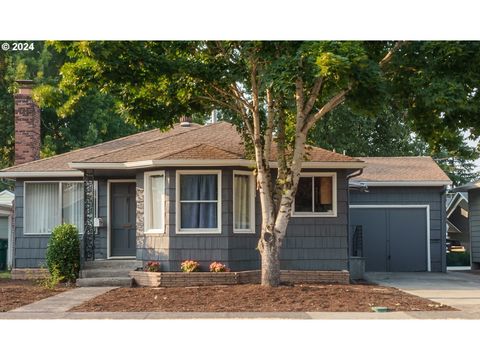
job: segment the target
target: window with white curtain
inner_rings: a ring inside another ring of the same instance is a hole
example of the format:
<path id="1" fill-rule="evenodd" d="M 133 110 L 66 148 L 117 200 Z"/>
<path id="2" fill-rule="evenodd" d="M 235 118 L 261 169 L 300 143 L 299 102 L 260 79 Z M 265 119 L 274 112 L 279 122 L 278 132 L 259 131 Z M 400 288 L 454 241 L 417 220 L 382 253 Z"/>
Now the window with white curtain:
<path id="1" fill-rule="evenodd" d="M 336 216 L 337 209 L 336 196 L 336 173 L 302 173 L 300 177 L 293 205 L 293 216 L 320 216 Z"/>
<path id="2" fill-rule="evenodd" d="M 75 225 L 78 229 L 80 233 L 83 233 L 84 219 L 84 190 L 82 182 L 25 182 L 24 213 L 24 234 L 50 234 L 54 227 L 62 223 L 67 223 Z"/>
<path id="3" fill-rule="evenodd" d="M 255 209 L 255 203 L 254 205 L 255 193 L 254 178 L 252 173 L 241 171 L 234 171 L 233 180 L 233 204 L 234 232 L 237 233 L 251 233 L 255 231 Z"/>
<path id="4" fill-rule="evenodd" d="M 25 227 L 24 232 L 34 234 L 47 234 L 51 233 L 52 229 L 61 222 L 59 195 L 59 183 L 25 183 L 24 214 Z"/>
<path id="5" fill-rule="evenodd" d="M 163 170 L 158 172 L 145 172 L 145 197 L 144 201 L 145 211 L 145 232 L 156 233 L 164 233 L 164 204 L 165 182 L 165 178 Z"/>
<path id="6" fill-rule="evenodd" d="M 182 232 L 217 233 L 221 232 L 221 200 L 220 190 L 221 188 L 220 179 L 221 171 L 215 171 L 207 172 L 203 171 L 177 171 L 177 231 Z"/>

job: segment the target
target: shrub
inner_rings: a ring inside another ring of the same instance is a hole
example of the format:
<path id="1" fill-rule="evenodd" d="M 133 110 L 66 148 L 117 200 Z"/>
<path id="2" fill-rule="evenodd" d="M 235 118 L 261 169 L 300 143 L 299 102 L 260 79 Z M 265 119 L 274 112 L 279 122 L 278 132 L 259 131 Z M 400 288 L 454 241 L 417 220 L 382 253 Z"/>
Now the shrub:
<path id="1" fill-rule="evenodd" d="M 470 254 L 468 251 L 461 253 L 449 252 L 446 257 L 447 266 L 470 266 Z"/>
<path id="2" fill-rule="evenodd" d="M 200 265 L 197 261 L 191 260 L 186 260 L 181 263 L 181 271 L 184 272 L 196 272 L 200 271 Z"/>
<path id="3" fill-rule="evenodd" d="M 52 232 L 48 245 L 46 255 L 46 262 L 49 271 L 52 277 L 54 274 L 63 280 L 73 282 L 78 278 L 80 265 L 80 242 L 77 228 L 73 225 L 69 224 L 63 224 L 56 227 Z"/>
<path id="4" fill-rule="evenodd" d="M 229 272 L 230 270 L 230 269 L 226 267 L 226 265 L 219 262 L 212 262 L 209 267 L 211 273 L 212 272 Z"/>
<path id="5" fill-rule="evenodd" d="M 43 287 L 49 289 L 54 289 L 58 284 L 64 280 L 64 277 L 60 275 L 60 272 L 57 266 L 54 266 L 52 270 L 50 270 L 50 272 L 49 276 L 45 278 L 38 281 L 38 284 Z"/>
<path id="6" fill-rule="evenodd" d="M 150 261 L 144 266 L 143 270 L 146 272 L 160 272 L 160 263 L 157 261 Z"/>

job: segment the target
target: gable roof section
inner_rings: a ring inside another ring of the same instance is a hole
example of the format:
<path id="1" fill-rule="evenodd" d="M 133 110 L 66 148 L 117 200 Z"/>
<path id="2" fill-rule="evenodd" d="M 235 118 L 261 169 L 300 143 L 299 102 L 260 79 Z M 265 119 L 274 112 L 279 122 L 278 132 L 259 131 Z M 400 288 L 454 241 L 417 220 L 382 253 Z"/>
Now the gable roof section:
<path id="1" fill-rule="evenodd" d="M 12 206 L 13 201 L 15 196 L 14 195 L 13 193 L 7 190 L 3 190 L 5 191 L 0 192 L 0 205 L 11 206 Z"/>
<path id="2" fill-rule="evenodd" d="M 443 186 L 451 184 L 451 180 L 432 158 L 427 156 L 418 156 L 416 157 L 362 157 L 358 158 L 365 162 L 366 166 L 362 174 L 351 179 L 351 183 L 361 183 L 370 186 Z"/>
<path id="3" fill-rule="evenodd" d="M 66 172 L 80 176 L 83 169 L 110 169 L 145 168 L 157 166 L 194 165 L 202 166 L 209 165 L 253 165 L 253 161 L 247 159 L 241 136 L 236 130 L 234 125 L 224 122 L 220 122 L 204 126 L 192 124 L 188 127 L 176 125 L 168 131 L 164 132 L 153 130 L 133 135 L 120 139 L 40 160 L 8 168 L 0 171 L 0 176 L 19 177 L 35 172 L 47 173 Z M 316 147 L 307 147 L 308 159 L 306 163 L 310 163 L 314 167 L 323 167 L 363 168 L 363 161 Z M 270 161 L 276 161 L 276 150 L 274 145 Z"/>
<path id="4" fill-rule="evenodd" d="M 448 205 L 446 210 L 447 218 L 453 213 L 458 206 L 466 210 L 468 210 L 468 199 L 461 193 L 459 192 L 458 191 Z"/>

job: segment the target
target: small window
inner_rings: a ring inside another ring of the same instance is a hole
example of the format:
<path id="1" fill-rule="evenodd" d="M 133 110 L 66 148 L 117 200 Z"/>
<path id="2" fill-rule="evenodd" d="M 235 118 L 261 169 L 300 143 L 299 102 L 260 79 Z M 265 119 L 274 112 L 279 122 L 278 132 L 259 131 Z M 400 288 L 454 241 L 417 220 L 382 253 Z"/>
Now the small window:
<path id="1" fill-rule="evenodd" d="M 255 191 L 254 178 L 251 172 L 234 171 L 233 182 L 233 203 L 234 231 L 236 233 L 250 233 L 255 232 L 255 206 L 254 202 L 255 198 Z"/>
<path id="2" fill-rule="evenodd" d="M 299 181 L 293 207 L 294 209 L 293 216 L 336 216 L 336 174 L 302 174 Z"/>
<path id="3" fill-rule="evenodd" d="M 156 233 L 164 233 L 164 207 L 165 179 L 164 172 L 149 172 L 145 174 L 145 232 Z"/>
<path id="4" fill-rule="evenodd" d="M 202 233 L 217 233 L 221 232 L 221 225 L 220 176 L 220 171 L 211 172 L 177 171 L 177 229 L 179 232 Z"/>

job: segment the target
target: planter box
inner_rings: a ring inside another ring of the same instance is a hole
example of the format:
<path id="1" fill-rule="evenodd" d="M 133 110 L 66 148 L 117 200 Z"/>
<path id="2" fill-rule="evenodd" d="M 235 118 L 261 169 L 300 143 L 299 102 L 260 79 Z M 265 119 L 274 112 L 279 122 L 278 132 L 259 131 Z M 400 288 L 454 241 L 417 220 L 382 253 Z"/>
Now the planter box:
<path id="1" fill-rule="evenodd" d="M 190 273 L 178 272 L 154 272 L 132 271 L 129 274 L 138 286 L 153 287 L 184 287 L 197 286 L 220 285 L 253 284 L 259 284 L 261 279 L 261 274 L 260 270 L 252 270 L 250 271 L 215 273 L 209 272 L 194 272 Z M 310 271 L 288 270 L 281 270 L 281 281 L 289 283 L 326 283 L 349 284 L 349 271 Z"/>
<path id="2" fill-rule="evenodd" d="M 14 280 L 35 280 L 47 278 L 49 275 L 48 269 L 38 268 L 14 268 L 11 272 L 11 278 Z"/>

